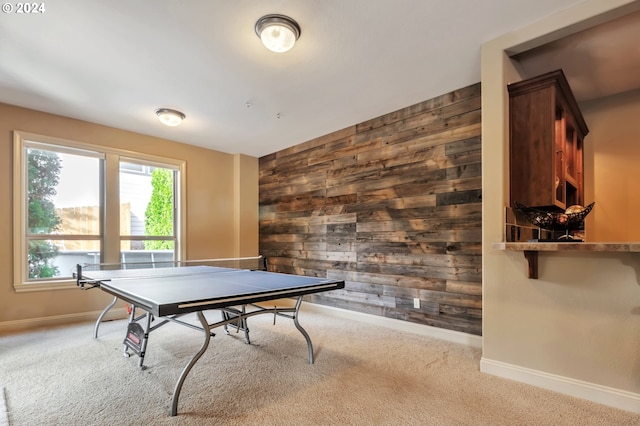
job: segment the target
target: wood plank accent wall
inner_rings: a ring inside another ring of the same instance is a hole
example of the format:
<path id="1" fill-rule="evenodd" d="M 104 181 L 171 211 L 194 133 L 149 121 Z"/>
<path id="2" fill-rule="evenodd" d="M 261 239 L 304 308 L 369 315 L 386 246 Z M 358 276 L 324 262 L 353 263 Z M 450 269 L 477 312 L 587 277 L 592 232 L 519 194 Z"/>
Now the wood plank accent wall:
<path id="1" fill-rule="evenodd" d="M 308 297 L 311 302 L 481 335 L 482 314 L 481 251 L 481 92 L 479 83 L 260 158 L 259 163 L 260 234 L 259 241 L 260 252 L 268 258 L 269 270 L 346 280 L 346 289 Z M 420 308 L 414 308 L 414 298 L 420 298 Z"/>

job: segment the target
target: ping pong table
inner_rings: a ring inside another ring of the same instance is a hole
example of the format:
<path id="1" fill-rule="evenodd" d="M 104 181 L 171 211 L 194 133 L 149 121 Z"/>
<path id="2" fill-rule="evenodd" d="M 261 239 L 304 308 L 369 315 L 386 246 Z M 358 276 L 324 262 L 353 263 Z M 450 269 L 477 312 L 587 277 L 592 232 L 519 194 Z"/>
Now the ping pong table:
<path id="1" fill-rule="evenodd" d="M 179 397 L 184 382 L 191 369 L 206 350 L 214 333 L 210 330 L 222 326 L 228 335 L 228 326 L 244 332 L 245 343 L 250 344 L 247 319 L 255 315 L 274 314 L 274 323 L 277 316 L 292 319 L 295 326 L 306 340 L 310 365 L 314 362 L 313 345 L 307 332 L 298 322 L 299 311 L 304 295 L 344 288 L 344 281 L 271 272 L 261 270 L 214 266 L 203 264 L 188 264 L 187 266 L 137 267 L 130 269 L 104 269 L 92 270 L 96 265 L 78 265 L 76 273 L 77 285 L 84 289 L 99 288 L 115 297 L 99 316 L 94 329 L 94 337 L 97 338 L 99 325 L 107 312 L 121 299 L 130 305 L 129 321 L 124 342 L 124 355 L 130 356 L 129 349 L 139 356 L 138 366 L 142 369 L 149 336 L 151 332 L 168 323 L 174 323 L 202 331 L 205 338 L 200 348 L 183 369 L 174 387 L 170 411 L 170 416 L 176 416 Z M 257 303 L 295 297 L 295 306 L 275 307 L 264 307 Z M 204 311 L 217 310 L 222 312 L 220 320 L 210 323 L 205 316 Z M 186 321 L 181 317 L 195 313 L 197 317 L 196 323 Z M 135 316 L 138 309 L 144 311 L 142 315 Z M 157 318 L 158 322 L 151 327 L 151 321 Z"/>

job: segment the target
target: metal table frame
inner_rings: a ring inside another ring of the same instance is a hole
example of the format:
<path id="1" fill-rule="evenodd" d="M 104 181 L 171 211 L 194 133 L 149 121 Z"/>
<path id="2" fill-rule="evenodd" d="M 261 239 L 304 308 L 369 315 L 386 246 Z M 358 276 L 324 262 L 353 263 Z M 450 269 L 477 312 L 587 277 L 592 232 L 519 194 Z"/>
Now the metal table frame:
<path id="1" fill-rule="evenodd" d="M 253 316 L 264 314 L 273 314 L 275 323 L 277 317 L 283 317 L 293 320 L 295 326 L 304 337 L 308 348 L 308 358 L 309 364 L 314 364 L 314 353 L 313 346 L 310 336 L 298 321 L 299 311 L 305 294 L 316 293 L 344 287 L 344 281 L 337 281 L 325 280 L 316 285 L 293 289 L 277 291 L 267 294 L 261 294 L 251 297 L 232 298 L 227 301 L 218 301 L 214 303 L 186 303 L 179 306 L 181 311 L 160 316 L 160 307 L 150 305 L 121 293 L 107 282 L 92 281 L 84 279 L 79 268 L 77 277 L 79 286 L 89 289 L 98 287 L 115 297 L 99 315 L 94 327 L 94 338 L 98 337 L 99 326 L 106 314 L 116 303 L 120 299 L 131 305 L 131 310 L 129 316 L 129 324 L 136 323 L 141 324 L 144 334 L 140 347 L 138 367 L 144 369 L 144 358 L 150 333 L 169 323 L 174 323 L 201 331 L 204 337 L 201 347 L 185 366 L 179 376 L 173 391 L 170 412 L 170 416 L 176 416 L 179 398 L 184 381 L 195 364 L 207 350 L 212 336 L 216 336 L 211 330 L 223 326 L 226 334 L 230 334 L 227 328 L 231 327 L 244 333 L 245 343 L 250 344 L 249 331 L 247 319 Z M 265 307 L 256 303 L 294 297 L 296 301 L 294 307 Z M 222 312 L 222 320 L 210 323 L 205 316 L 203 311 L 218 310 Z M 199 325 L 186 322 L 180 318 L 190 313 L 196 313 Z M 130 356 L 126 343 L 123 350 L 125 356 Z M 136 317 L 136 311 L 140 309 L 146 312 Z M 151 321 L 160 318 L 160 322 L 152 326 Z M 255 303 L 250 300 L 255 298 Z"/>

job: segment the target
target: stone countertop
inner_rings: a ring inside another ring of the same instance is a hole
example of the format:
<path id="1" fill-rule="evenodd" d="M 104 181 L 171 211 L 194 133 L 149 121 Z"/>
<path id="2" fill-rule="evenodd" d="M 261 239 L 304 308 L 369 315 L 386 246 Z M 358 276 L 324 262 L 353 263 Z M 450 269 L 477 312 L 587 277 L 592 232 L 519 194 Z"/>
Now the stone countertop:
<path id="1" fill-rule="evenodd" d="M 528 277 L 534 279 L 538 279 L 538 252 L 545 252 L 613 252 L 626 253 L 640 252 L 640 242 L 501 242 L 493 244 L 493 248 L 497 250 L 522 251 L 528 263 Z"/>
<path id="2" fill-rule="evenodd" d="M 497 250 L 524 251 L 567 251 L 590 252 L 640 252 L 640 242 L 502 242 L 493 244 L 493 248 Z"/>

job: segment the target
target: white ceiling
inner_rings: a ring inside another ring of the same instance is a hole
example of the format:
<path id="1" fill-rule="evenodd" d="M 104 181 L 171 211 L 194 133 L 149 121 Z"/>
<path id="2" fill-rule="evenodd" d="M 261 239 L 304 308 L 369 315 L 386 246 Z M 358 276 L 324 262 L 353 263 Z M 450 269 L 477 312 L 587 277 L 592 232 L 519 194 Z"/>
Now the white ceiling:
<path id="1" fill-rule="evenodd" d="M 581 0 L 304 0 L 67 0 L 43 2 L 47 10 L 40 14 L 4 13 L 0 20 L 0 102 L 21 106 L 222 151 L 259 157 L 480 81 L 480 44 L 576 4 Z M 288 53 L 278 54 L 265 50 L 253 29 L 260 16 L 273 13 L 289 15 L 299 23 L 303 32 L 296 46 Z M 158 122 L 153 111 L 162 106 L 181 110 L 188 116 L 179 128 L 167 128 Z"/>

